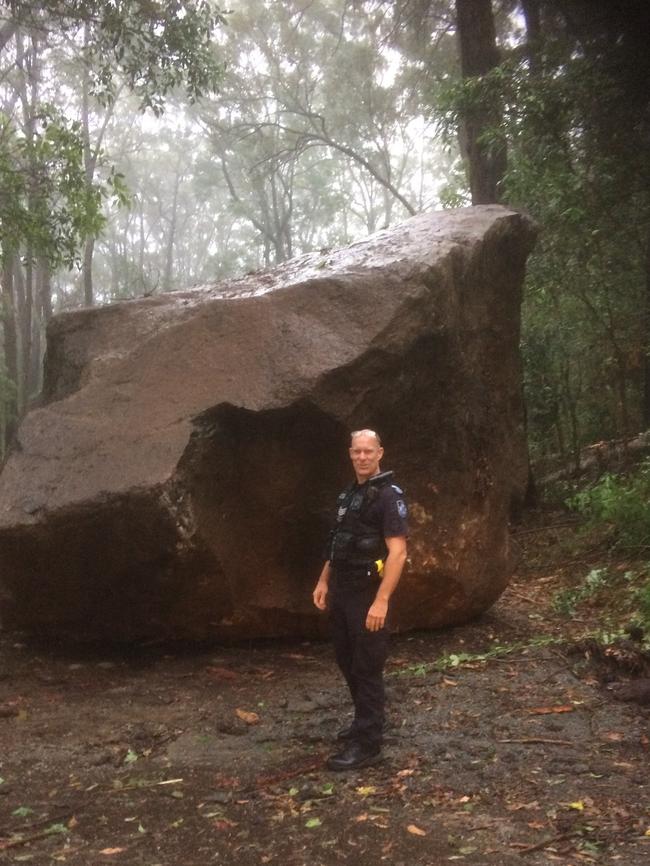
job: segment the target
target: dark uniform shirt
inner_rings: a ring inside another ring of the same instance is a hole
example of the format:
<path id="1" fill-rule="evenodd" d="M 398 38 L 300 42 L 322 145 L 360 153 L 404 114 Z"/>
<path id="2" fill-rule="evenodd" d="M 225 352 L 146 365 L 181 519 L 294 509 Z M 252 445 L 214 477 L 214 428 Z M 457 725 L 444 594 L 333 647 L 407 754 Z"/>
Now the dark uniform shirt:
<path id="1" fill-rule="evenodd" d="M 378 491 L 378 496 L 367 505 L 367 522 L 377 526 L 384 538 L 408 536 L 408 514 L 403 491 L 396 484 L 384 484 Z"/>
<path id="2" fill-rule="evenodd" d="M 408 536 L 408 513 L 403 492 L 400 487 L 392 483 L 392 473 L 382 473 L 362 484 L 356 483 L 349 487 L 339 496 L 336 523 L 331 533 L 326 556 L 335 567 L 356 569 L 385 558 L 387 551 L 384 538 Z"/>

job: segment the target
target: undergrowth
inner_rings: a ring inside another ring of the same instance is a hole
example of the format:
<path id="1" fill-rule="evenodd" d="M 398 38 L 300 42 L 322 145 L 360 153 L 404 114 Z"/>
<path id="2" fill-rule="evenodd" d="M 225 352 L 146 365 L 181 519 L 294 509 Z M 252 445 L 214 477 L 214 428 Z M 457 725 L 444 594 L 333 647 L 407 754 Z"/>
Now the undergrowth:
<path id="1" fill-rule="evenodd" d="M 562 639 L 547 635 L 541 635 L 526 641 L 517 641 L 510 644 L 496 645 L 483 652 L 471 653 L 467 652 L 444 654 L 431 662 L 422 662 L 407 666 L 394 672 L 394 675 L 403 676 L 425 676 L 431 673 L 442 672 L 468 665 L 487 662 L 493 659 L 502 658 L 514 653 L 538 647 L 561 643 Z"/>
<path id="2" fill-rule="evenodd" d="M 572 495 L 566 504 L 584 518 L 584 538 L 596 533 L 604 539 L 613 562 L 623 555 L 634 561 L 623 567 L 612 564 L 589 569 L 579 585 L 557 593 L 553 601 L 555 610 L 568 617 L 575 616 L 580 607 L 586 605 L 599 608 L 601 620 L 601 641 L 607 642 L 626 633 L 635 632 L 638 640 L 646 650 L 650 647 L 650 499 L 650 459 L 646 459 L 631 473 L 624 475 L 606 474 L 590 487 Z"/>

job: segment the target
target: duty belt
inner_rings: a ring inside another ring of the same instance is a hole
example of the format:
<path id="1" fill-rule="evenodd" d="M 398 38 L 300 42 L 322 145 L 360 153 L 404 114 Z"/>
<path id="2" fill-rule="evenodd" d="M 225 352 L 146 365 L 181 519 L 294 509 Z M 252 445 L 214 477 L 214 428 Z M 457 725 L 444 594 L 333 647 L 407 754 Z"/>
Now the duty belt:
<path id="1" fill-rule="evenodd" d="M 382 560 L 376 561 L 363 564 L 359 563 L 332 563 L 333 573 L 335 578 L 340 586 L 354 587 L 374 584 L 382 576 L 384 564 Z"/>

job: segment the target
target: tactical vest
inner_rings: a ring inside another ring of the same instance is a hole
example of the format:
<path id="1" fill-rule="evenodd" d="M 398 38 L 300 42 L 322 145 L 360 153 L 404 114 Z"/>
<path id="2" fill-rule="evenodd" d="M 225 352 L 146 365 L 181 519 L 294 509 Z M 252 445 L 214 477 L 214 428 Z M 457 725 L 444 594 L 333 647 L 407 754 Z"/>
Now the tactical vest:
<path id="1" fill-rule="evenodd" d="M 378 498 L 380 489 L 391 481 L 393 473 L 389 471 L 375 476 L 362 485 L 353 484 L 340 494 L 338 501 L 337 523 L 331 535 L 329 558 L 335 569 L 371 574 L 377 574 L 376 560 L 384 560 L 388 552 L 381 527 L 368 522 L 368 507 Z"/>

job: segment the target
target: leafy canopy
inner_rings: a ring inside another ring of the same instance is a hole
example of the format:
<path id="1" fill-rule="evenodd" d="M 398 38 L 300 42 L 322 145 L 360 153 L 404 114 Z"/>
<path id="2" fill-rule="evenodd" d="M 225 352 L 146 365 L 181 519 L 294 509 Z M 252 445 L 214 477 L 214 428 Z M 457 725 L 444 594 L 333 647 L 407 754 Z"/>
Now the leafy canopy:
<path id="1" fill-rule="evenodd" d="M 34 33 L 60 33 L 82 42 L 92 79 L 93 93 L 100 101 L 108 102 L 113 98 L 115 73 L 119 72 L 140 99 L 141 108 L 149 108 L 158 114 L 163 111 L 165 98 L 173 89 L 183 86 L 189 99 L 193 101 L 205 94 L 216 91 L 223 71 L 213 40 L 217 29 L 226 23 L 224 13 L 210 0 L 174 0 L 163 2 L 152 0 L 43 0 L 35 3 L 25 0 L 12 0 L 4 5 L 7 10 L 6 27 L 22 26 Z"/>

